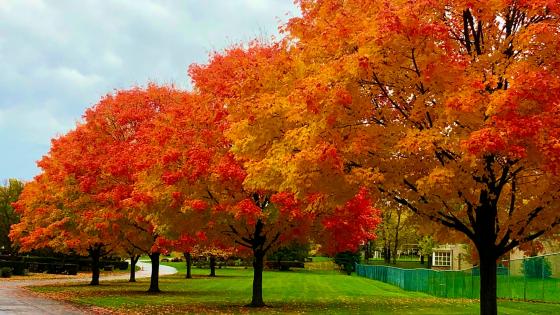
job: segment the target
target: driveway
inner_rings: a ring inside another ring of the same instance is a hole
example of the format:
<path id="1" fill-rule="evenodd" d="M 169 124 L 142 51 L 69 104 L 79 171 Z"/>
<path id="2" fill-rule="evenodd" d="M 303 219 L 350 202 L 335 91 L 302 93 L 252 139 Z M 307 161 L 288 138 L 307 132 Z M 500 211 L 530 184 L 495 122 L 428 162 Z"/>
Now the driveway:
<path id="1" fill-rule="evenodd" d="M 27 286 L 55 284 L 56 283 L 73 283 L 90 282 L 89 278 L 82 278 L 78 279 L 63 279 L 41 280 L 5 281 L 0 280 L 0 314 L 21 314 L 32 315 L 41 314 L 58 315 L 65 314 L 69 315 L 80 314 L 88 314 L 75 306 L 57 301 L 39 297 L 33 295 L 28 291 L 23 288 Z M 136 272 L 136 278 L 146 278 L 150 277 L 151 269 L 151 264 L 143 262 L 136 263 L 142 269 Z M 159 272 L 160 276 L 178 273 L 176 269 L 172 267 L 160 265 Z M 113 276 L 100 278 L 100 281 L 117 280 L 125 280 L 129 278 L 129 274 L 122 274 Z"/>

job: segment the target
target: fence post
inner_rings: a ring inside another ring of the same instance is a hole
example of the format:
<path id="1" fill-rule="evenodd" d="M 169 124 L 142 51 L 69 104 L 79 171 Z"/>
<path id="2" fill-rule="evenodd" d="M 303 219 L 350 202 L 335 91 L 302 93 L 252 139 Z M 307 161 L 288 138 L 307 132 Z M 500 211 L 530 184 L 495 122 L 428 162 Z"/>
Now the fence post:
<path id="1" fill-rule="evenodd" d="M 453 292 L 452 290 L 453 294 L 453 297 L 456 297 L 455 294 L 456 289 L 455 285 L 456 281 L 455 282 L 456 278 L 455 280 L 457 274 L 455 273 L 457 272 L 453 271 L 452 286 Z"/>
<path id="2" fill-rule="evenodd" d="M 542 292 L 542 299 L 544 302 L 545 288 L 545 256 L 543 256 L 541 260 L 541 270 Z"/>
<path id="3" fill-rule="evenodd" d="M 522 261 L 523 266 L 522 264 L 524 279 L 523 297 L 524 302 L 525 301 L 527 301 L 527 273 L 525 269 L 526 264 L 525 263 L 525 259 L 526 261 L 525 257 Z"/>

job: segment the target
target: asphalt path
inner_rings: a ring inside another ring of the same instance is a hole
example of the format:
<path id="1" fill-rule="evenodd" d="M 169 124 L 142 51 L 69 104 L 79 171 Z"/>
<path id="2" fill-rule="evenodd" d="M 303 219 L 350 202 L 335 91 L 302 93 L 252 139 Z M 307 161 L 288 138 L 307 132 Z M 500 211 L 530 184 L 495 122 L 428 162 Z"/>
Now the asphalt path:
<path id="1" fill-rule="evenodd" d="M 54 315 L 62 315 L 91 314 L 84 310 L 81 310 L 75 306 L 66 303 L 36 296 L 24 288 L 27 286 L 46 285 L 60 283 L 86 283 L 90 281 L 89 278 L 33 280 L 2 281 L 0 277 L 0 314 L 37 315 L 43 314 Z M 151 273 L 151 264 L 139 261 L 137 264 L 141 269 L 135 273 L 137 278 L 149 278 Z M 99 281 L 118 280 L 125 280 L 129 279 L 129 273 L 125 274 L 101 277 Z M 168 266 L 160 265 L 159 270 L 160 276 L 178 273 L 176 269 Z"/>

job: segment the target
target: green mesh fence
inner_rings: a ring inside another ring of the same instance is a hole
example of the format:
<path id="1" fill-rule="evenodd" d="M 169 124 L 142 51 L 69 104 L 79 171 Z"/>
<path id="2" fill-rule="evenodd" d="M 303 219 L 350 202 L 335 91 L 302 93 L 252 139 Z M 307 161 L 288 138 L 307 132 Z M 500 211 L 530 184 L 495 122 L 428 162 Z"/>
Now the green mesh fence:
<path id="1" fill-rule="evenodd" d="M 418 291 L 439 297 L 454 298 L 479 298 L 480 283 L 479 268 L 474 268 L 456 271 L 443 271 L 427 269 L 404 269 L 386 266 L 377 266 L 357 264 L 356 271 L 359 276 L 365 277 L 394 285 L 408 291 Z M 560 303 L 560 253 L 555 254 L 522 259 L 503 261 L 497 272 L 497 298 L 542 301 Z"/>

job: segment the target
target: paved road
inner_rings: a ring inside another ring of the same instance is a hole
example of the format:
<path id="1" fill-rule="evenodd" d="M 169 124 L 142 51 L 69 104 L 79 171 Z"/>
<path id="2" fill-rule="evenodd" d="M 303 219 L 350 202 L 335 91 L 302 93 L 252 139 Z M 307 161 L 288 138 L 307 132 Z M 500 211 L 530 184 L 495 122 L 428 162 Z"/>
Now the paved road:
<path id="1" fill-rule="evenodd" d="M 64 282 L 65 283 L 73 283 L 90 282 L 89 278 L 81 278 L 79 279 L 63 279 L 41 280 L 3 281 L 0 280 L 0 314 L 37 315 L 43 314 L 52 315 L 67 315 L 88 314 L 72 305 L 49 299 L 35 296 L 23 288 L 26 286 L 39 285 L 45 285 Z M 143 262 L 138 262 L 138 266 L 142 269 L 136 272 L 136 278 L 150 277 L 151 269 L 151 264 Z M 174 274 L 178 271 L 172 267 L 160 265 L 159 274 L 164 275 Z M 129 274 L 124 274 L 101 278 L 100 281 L 128 279 Z"/>

